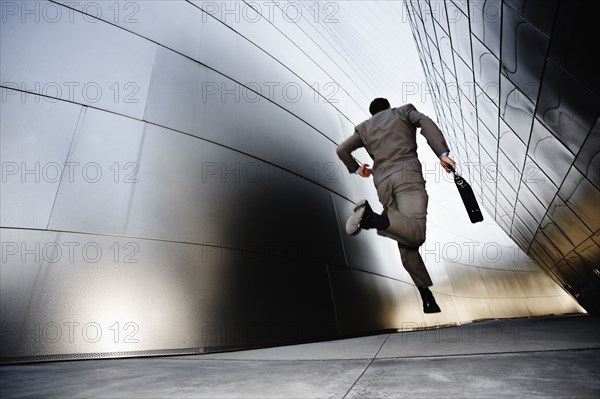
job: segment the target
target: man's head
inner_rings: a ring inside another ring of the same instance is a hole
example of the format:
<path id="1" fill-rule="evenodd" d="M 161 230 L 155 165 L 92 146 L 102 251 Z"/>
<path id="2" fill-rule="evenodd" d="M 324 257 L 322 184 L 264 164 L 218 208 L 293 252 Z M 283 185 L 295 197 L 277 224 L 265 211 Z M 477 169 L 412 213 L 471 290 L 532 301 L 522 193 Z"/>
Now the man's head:
<path id="1" fill-rule="evenodd" d="M 387 109 L 391 108 L 390 104 L 388 100 L 384 98 L 375 98 L 371 103 L 369 109 L 369 110 L 372 116 L 379 112 Z"/>

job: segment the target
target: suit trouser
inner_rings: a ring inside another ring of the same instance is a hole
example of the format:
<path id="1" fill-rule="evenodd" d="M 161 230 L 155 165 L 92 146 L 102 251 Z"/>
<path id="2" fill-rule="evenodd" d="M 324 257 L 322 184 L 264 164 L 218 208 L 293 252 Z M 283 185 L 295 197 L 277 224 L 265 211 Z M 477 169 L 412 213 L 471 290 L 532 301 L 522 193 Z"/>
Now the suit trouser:
<path id="1" fill-rule="evenodd" d="M 431 287 L 432 282 L 418 249 L 425 242 L 428 198 L 424 181 L 407 181 L 405 174 L 397 173 L 387 178 L 377 186 L 377 193 L 391 224 L 387 229 L 377 231 L 379 235 L 393 239 L 398 242 L 402 262 L 404 267 L 408 272 L 417 287 Z"/>

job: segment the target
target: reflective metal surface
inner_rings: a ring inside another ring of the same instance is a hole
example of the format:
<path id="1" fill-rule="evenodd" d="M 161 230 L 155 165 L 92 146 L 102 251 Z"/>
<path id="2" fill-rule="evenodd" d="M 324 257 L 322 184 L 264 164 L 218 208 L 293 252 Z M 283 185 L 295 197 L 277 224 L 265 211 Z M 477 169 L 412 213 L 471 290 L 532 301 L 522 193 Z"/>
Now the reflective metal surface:
<path id="1" fill-rule="evenodd" d="M 402 65 L 380 61 L 415 49 L 401 41 L 397 23 L 405 11 L 401 2 L 373 3 L 339 2 L 336 8 L 320 8 L 322 18 L 336 18 L 330 24 L 307 17 L 315 10 L 301 3 L 305 18 L 290 23 L 281 12 L 294 4 L 284 1 L 273 9 L 276 19 L 261 13 L 233 15 L 220 8 L 223 3 L 196 1 L 87 3 L 2 1 L 1 45 L 2 127 L 2 179 L 1 356 L 3 362 L 193 353 L 328 339 L 389 329 L 413 329 L 493 317 L 510 317 L 583 311 L 559 285 L 573 275 L 585 282 L 598 250 L 597 218 L 589 203 L 599 193 L 593 171 L 597 158 L 590 150 L 575 158 L 570 148 L 559 147 L 560 168 L 532 176 L 523 162 L 547 167 L 548 152 L 533 151 L 532 143 L 543 149 L 556 126 L 539 117 L 550 133 L 529 132 L 534 108 L 508 101 L 503 91 L 489 92 L 480 85 L 495 85 L 503 60 L 498 60 L 493 41 L 496 28 L 485 23 L 478 28 L 472 57 L 469 10 L 463 2 L 410 2 L 412 25 L 428 78 L 443 88 L 435 103 L 453 151 L 489 213 L 479 227 L 468 224 L 452 180 L 439 170 L 439 162 L 419 135 L 419 148 L 430 198 L 427 239 L 421 251 L 434 282 L 433 290 L 443 313 L 425 316 L 416 288 L 401 263 L 396 244 L 370 231 L 349 238 L 343 228 L 356 200 L 367 197 L 377 212 L 381 209 L 371 181 L 348 174 L 335 155 L 335 148 L 366 116 L 370 99 L 383 95 L 400 102 Z M 531 248 L 518 248 L 508 235 L 515 229 L 515 242 L 531 242 Z M 228 6 L 251 13 L 246 2 L 235 1 Z M 525 252 L 556 277 L 551 282 Z M 521 74 L 501 77 L 520 88 Z M 371 162 L 363 149 L 354 153 L 362 162 Z M 598 141 L 590 135 L 583 139 L 593 149 Z M 566 176 L 573 176 L 573 185 L 560 182 Z M 574 214 L 582 220 L 577 224 L 568 223 Z M 380 21 L 375 31 L 370 19 Z M 447 82 L 457 82 L 453 93 Z M 489 95 L 488 108 L 480 103 Z"/>
<path id="2" fill-rule="evenodd" d="M 459 131 L 450 136 L 451 147 L 467 150 L 466 159 L 477 162 L 474 175 L 482 175 L 482 186 L 475 185 L 484 208 L 523 250 L 533 257 L 555 282 L 562 286 L 592 313 L 600 310 L 599 272 L 600 250 L 594 239 L 598 234 L 600 176 L 599 172 L 600 134 L 599 124 L 600 86 L 594 63 L 588 58 L 599 39 L 595 15 L 598 7 L 584 2 L 503 0 L 479 2 L 453 1 L 445 3 L 445 13 L 437 13 L 438 17 L 447 16 L 450 29 L 452 52 L 441 40 L 438 45 L 452 74 L 457 76 L 461 93 L 462 114 L 456 110 L 451 117 L 453 124 L 444 124 Z M 424 37 L 430 30 L 426 17 L 413 12 L 411 20 L 413 30 L 424 34 L 415 37 L 426 71 L 435 60 L 428 56 L 432 49 L 425 51 Z M 479 148 L 461 146 L 459 116 L 473 128 L 478 138 Z M 438 119 L 442 121 L 450 119 L 442 106 L 436 106 Z M 471 123 L 473 111 L 464 109 L 475 105 L 479 122 L 476 126 Z M 471 85 L 473 75 L 476 101 L 465 90 Z M 504 314 L 502 300 L 493 315 Z M 443 90 L 436 90 L 435 95 L 443 99 L 448 94 Z M 527 301 L 527 306 L 543 306 L 541 301 Z M 464 154 L 454 155 L 464 162 Z M 586 259 L 578 255 L 585 250 Z M 472 63 L 471 54 L 468 43 L 472 43 Z M 498 97 L 499 112 L 495 105 Z"/>

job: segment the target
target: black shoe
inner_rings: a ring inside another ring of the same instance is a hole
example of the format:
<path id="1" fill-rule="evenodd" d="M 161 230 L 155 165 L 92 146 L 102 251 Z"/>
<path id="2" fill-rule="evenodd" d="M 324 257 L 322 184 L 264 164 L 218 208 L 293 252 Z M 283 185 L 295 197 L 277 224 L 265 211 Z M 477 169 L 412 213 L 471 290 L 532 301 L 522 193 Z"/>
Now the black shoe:
<path id="1" fill-rule="evenodd" d="M 390 224 L 389 219 L 387 216 L 386 211 L 380 215 L 374 212 L 368 202 L 364 199 L 364 204 L 365 210 L 360 225 L 361 228 L 366 229 L 371 229 L 384 230 L 388 228 Z M 357 204 L 358 207 L 362 201 Z"/>
<path id="2" fill-rule="evenodd" d="M 350 235 L 354 235 L 358 233 L 360 229 L 370 229 L 374 228 L 380 230 L 386 229 L 390 224 L 387 215 L 380 215 L 375 213 L 370 206 L 367 200 L 361 200 L 355 205 L 353 214 L 348 219 L 346 225 L 346 232 Z"/>
<path id="3" fill-rule="evenodd" d="M 440 308 L 439 308 L 431 291 L 426 287 L 417 287 L 421 295 L 423 302 L 423 313 L 437 313 L 441 312 Z"/>
<path id="4" fill-rule="evenodd" d="M 363 220 L 365 216 L 370 210 L 371 214 L 373 212 L 368 204 L 367 200 L 361 200 L 355 205 L 353 214 L 347 219 L 346 226 L 346 232 L 350 235 L 354 235 L 358 233 L 363 224 Z"/>

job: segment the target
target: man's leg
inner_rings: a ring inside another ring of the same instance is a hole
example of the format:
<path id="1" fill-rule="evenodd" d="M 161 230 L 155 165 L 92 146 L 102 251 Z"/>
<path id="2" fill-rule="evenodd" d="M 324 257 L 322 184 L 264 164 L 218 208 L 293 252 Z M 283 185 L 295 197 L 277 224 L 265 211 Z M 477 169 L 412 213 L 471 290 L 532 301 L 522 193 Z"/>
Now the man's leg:
<path id="1" fill-rule="evenodd" d="M 436 313 L 440 310 L 431 292 L 428 288 L 433 284 L 418 249 L 425 240 L 426 230 L 426 221 L 428 198 L 424 183 L 400 182 L 391 187 L 393 202 L 391 202 L 389 197 L 385 198 L 385 194 L 389 192 L 390 187 L 386 190 L 378 190 L 384 197 L 379 196 L 382 202 L 387 201 L 386 213 L 389 219 L 390 225 L 386 230 L 378 230 L 378 234 L 397 240 L 403 265 L 419 290 L 423 303 L 423 309 L 425 313 Z"/>
<path id="2" fill-rule="evenodd" d="M 432 281 L 420 254 L 418 250 L 412 249 L 407 249 L 398 244 L 402 262 L 403 265 L 411 277 L 417 287 L 429 287 L 433 285 Z"/>
<path id="3" fill-rule="evenodd" d="M 390 225 L 386 229 L 377 231 L 378 234 L 395 240 L 403 247 L 411 249 L 418 249 L 425 240 L 426 230 L 426 218 L 428 202 L 428 196 L 425 190 L 424 182 L 408 182 L 402 181 L 402 175 L 393 175 L 377 188 L 378 195 L 387 215 Z"/>

